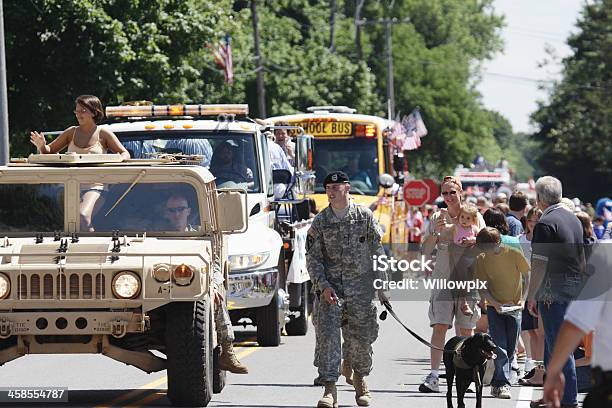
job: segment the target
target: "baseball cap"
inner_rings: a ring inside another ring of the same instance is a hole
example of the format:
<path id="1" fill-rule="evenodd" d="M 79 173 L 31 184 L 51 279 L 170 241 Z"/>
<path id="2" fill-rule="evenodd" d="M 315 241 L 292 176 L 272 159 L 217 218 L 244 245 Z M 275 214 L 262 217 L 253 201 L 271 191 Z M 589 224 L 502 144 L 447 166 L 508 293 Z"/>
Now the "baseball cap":
<path id="1" fill-rule="evenodd" d="M 341 171 L 335 171 L 330 173 L 326 176 L 324 180 L 323 185 L 325 188 L 328 184 L 337 183 L 349 183 L 349 179 L 346 173 L 345 173 Z"/>

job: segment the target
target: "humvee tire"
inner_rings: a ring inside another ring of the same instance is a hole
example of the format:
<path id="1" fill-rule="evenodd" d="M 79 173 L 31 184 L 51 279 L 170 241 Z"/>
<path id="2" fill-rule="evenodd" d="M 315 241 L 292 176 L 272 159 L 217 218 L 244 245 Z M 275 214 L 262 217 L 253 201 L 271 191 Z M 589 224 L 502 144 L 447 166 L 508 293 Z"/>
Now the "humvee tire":
<path id="1" fill-rule="evenodd" d="M 226 384 L 226 371 L 218 368 L 218 363 L 221 352 L 221 346 L 217 346 L 213 352 L 213 393 L 217 394 L 222 392 Z"/>
<path id="2" fill-rule="evenodd" d="M 291 320 L 287 323 L 285 327 L 286 331 L 289 336 L 302 336 L 307 334 L 308 328 L 308 317 L 309 309 L 308 305 L 309 301 L 308 282 L 304 282 L 297 285 L 301 285 L 300 295 L 301 297 L 301 303 L 299 307 L 294 310 L 300 313 L 299 317 L 295 317 L 291 316 Z"/>
<path id="3" fill-rule="evenodd" d="M 168 397 L 174 406 L 206 406 L 212 398 L 213 390 L 213 337 L 211 321 L 210 300 L 206 299 L 198 302 L 177 302 L 168 305 L 166 321 L 166 345 L 167 363 Z"/>
<path id="4" fill-rule="evenodd" d="M 277 291 L 268 305 L 263 307 L 258 308 L 256 316 L 257 326 L 257 341 L 259 345 L 263 347 L 276 346 L 280 345 L 281 331 L 278 300 L 278 291 Z"/>

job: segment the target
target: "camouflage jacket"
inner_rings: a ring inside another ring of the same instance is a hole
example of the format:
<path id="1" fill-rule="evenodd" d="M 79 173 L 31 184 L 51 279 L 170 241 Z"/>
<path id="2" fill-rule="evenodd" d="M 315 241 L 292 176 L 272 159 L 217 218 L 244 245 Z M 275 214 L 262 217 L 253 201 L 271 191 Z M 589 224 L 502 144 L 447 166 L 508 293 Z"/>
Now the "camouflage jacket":
<path id="1" fill-rule="evenodd" d="M 351 203 L 348 213 L 343 219 L 339 219 L 329 206 L 316 216 L 309 230 L 306 246 L 307 252 L 306 258 L 308 271 L 316 290 L 321 291 L 328 287 L 332 287 L 340 297 L 372 299 L 375 292 L 373 284 L 375 278 L 387 280 L 386 272 L 373 270 L 373 255 L 383 255 L 384 251 L 381 242 L 383 233 L 371 211 L 362 205 Z"/>

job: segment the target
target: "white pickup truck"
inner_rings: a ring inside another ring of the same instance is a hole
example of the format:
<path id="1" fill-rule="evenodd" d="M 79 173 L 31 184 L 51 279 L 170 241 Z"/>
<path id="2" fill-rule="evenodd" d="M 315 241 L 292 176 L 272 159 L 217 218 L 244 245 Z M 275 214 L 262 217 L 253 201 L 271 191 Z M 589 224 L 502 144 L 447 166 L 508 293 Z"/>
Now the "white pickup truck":
<path id="1" fill-rule="evenodd" d="M 300 200 L 286 200 L 280 204 L 274 204 L 274 176 L 271 168 L 268 147 L 269 140 L 262 131 L 262 126 L 248 117 L 248 105 L 154 105 L 132 106 L 107 106 L 108 128 L 113 131 L 134 158 L 149 157 L 188 156 L 212 173 L 219 188 L 241 188 L 247 191 L 248 230 L 243 234 L 230 236 L 228 240 L 229 268 L 228 308 L 234 325 L 255 325 L 257 329 L 257 342 L 262 346 L 276 346 L 280 344 L 281 332 L 287 323 L 287 334 L 304 335 L 307 328 L 309 277 L 303 261 L 305 234 L 310 222 L 297 215 Z M 314 178 L 306 164 L 310 144 L 305 137 L 304 141 L 298 141 L 298 180 L 306 181 Z M 308 182 L 300 182 L 298 187 L 303 187 Z M 294 256 L 296 247 L 299 255 Z"/>

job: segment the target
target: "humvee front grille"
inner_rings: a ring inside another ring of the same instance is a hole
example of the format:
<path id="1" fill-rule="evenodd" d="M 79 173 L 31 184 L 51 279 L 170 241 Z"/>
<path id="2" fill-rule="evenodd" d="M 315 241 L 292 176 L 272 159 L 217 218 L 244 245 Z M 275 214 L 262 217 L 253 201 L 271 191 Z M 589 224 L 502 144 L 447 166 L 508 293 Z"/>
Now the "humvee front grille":
<path id="1" fill-rule="evenodd" d="M 20 299 L 101 299 L 105 298 L 106 292 L 106 281 L 105 276 L 101 273 L 94 274 L 69 272 L 60 274 L 54 279 L 52 274 L 48 273 L 44 274 L 34 273 L 22 273 L 17 280 L 17 292 Z"/>

